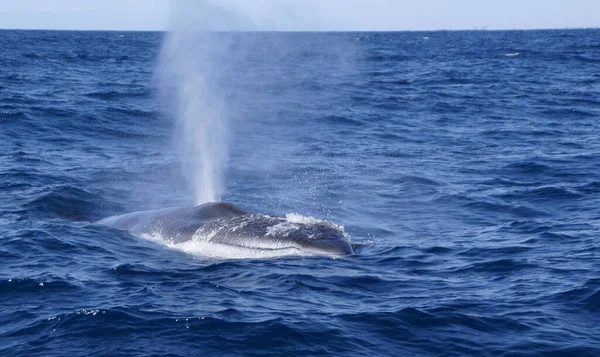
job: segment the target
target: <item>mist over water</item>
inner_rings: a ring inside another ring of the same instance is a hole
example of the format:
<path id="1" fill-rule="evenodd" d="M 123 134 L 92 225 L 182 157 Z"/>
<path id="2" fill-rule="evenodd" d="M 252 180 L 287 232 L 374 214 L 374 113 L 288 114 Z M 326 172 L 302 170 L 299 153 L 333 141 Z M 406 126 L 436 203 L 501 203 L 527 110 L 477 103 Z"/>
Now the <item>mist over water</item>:
<path id="1" fill-rule="evenodd" d="M 264 55 L 276 47 L 275 41 L 244 35 L 240 31 L 279 30 L 299 21 L 295 16 L 297 10 L 289 3 L 273 1 L 250 6 L 246 1 L 195 1 L 184 0 L 170 2 L 170 29 L 164 38 L 158 61 L 157 74 L 160 95 L 168 109 L 167 116 L 174 120 L 175 128 L 173 139 L 183 173 L 196 204 L 221 200 L 224 193 L 224 172 L 228 163 L 231 117 L 240 116 L 239 109 L 231 100 L 233 90 L 247 78 L 255 80 L 252 67 L 247 66 L 248 56 L 258 51 Z M 261 65 L 269 66 L 270 59 Z"/>
<path id="2" fill-rule="evenodd" d="M 222 185 L 223 169 L 227 159 L 228 119 L 223 98 L 214 81 L 214 75 L 220 71 L 210 50 L 212 46 L 211 40 L 214 35 L 202 26 L 189 26 L 174 26 L 165 37 L 160 54 L 158 73 L 161 95 L 166 102 L 169 114 L 175 122 L 174 143 L 180 156 L 181 166 L 192 190 L 196 204 L 219 200 L 223 189 Z M 184 24 L 178 21 L 178 12 L 173 11 L 174 24 Z"/>

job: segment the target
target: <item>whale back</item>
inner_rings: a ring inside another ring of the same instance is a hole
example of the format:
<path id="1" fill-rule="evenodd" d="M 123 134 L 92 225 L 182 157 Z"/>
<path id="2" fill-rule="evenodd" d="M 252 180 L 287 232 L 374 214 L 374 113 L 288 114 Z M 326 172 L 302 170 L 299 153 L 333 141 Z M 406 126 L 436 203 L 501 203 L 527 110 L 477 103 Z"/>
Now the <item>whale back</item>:
<path id="1" fill-rule="evenodd" d="M 195 239 L 203 240 L 209 242 L 254 249 L 271 250 L 294 248 L 311 253 L 341 255 L 353 254 L 353 250 L 341 227 L 326 221 L 291 221 L 283 217 L 274 217 L 261 214 L 249 213 L 230 203 L 220 202 L 211 202 L 194 207 L 182 208 L 169 208 L 157 210 L 137 212 L 105 218 L 96 223 L 119 229 L 126 230 L 138 235 L 159 235 L 164 239 L 173 243 L 178 243 Z"/>
<path id="2" fill-rule="evenodd" d="M 231 203 L 225 202 L 210 202 L 197 206 L 193 208 L 191 214 L 195 217 L 205 219 L 214 219 L 227 218 L 234 217 L 247 214 L 247 212 Z"/>
<path id="3" fill-rule="evenodd" d="M 325 221 L 313 222 L 290 222 L 285 218 L 254 213 L 210 221 L 198 231 L 198 239 L 203 239 L 210 242 L 249 248 L 268 250 L 273 250 L 289 248 L 294 248 L 308 252 L 320 254 L 347 255 L 353 253 L 352 247 L 340 227 Z"/>
<path id="4" fill-rule="evenodd" d="M 179 208 L 168 208 L 155 210 L 136 212 L 106 218 L 99 221 L 97 223 L 114 228 L 126 230 L 139 235 L 148 235 L 159 234 L 176 243 L 190 239 L 197 230 L 204 225 L 214 220 L 234 217 L 246 214 L 244 210 L 230 203 L 220 202 L 210 202 L 195 207 Z"/>

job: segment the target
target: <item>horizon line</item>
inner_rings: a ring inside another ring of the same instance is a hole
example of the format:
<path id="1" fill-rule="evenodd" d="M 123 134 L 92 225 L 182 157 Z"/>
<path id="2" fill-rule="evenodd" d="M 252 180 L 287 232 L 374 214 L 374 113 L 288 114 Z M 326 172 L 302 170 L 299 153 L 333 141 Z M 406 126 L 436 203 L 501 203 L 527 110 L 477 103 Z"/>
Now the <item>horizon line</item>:
<path id="1" fill-rule="evenodd" d="M 482 27 L 451 29 L 420 29 L 386 30 L 213 30 L 205 32 L 262 32 L 285 33 L 357 33 L 374 33 L 387 32 L 391 33 L 398 32 L 458 32 L 479 31 L 483 32 L 487 31 L 491 32 L 508 31 L 534 31 L 587 30 L 600 29 L 600 25 L 595 26 L 548 28 L 543 27 L 537 28 L 490 28 Z M 135 32 L 164 33 L 171 32 L 171 29 L 67 29 L 45 28 L 0 28 L 0 31 L 45 31 L 68 32 Z"/>

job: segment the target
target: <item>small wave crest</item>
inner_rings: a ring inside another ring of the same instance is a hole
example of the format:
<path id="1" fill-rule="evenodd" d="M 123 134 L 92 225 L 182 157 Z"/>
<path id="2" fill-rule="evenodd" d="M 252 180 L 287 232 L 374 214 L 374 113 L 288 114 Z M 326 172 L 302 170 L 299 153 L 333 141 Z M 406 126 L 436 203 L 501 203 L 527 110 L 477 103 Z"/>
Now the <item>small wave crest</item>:
<path id="1" fill-rule="evenodd" d="M 94 91 L 83 94 L 87 97 L 102 100 L 108 100 L 106 101 L 112 100 L 129 98 L 142 97 L 142 98 L 150 96 L 150 91 L 146 89 L 140 90 L 120 91 L 114 90 Z"/>
<path id="2" fill-rule="evenodd" d="M 71 186 L 67 185 L 55 187 L 43 193 L 25 205 L 29 213 L 32 213 L 39 216 L 57 218 L 64 218 L 77 221 L 91 221 L 102 216 L 104 212 L 115 210 L 119 207 L 117 203 L 108 202 L 98 194 L 89 192 L 85 190 Z"/>

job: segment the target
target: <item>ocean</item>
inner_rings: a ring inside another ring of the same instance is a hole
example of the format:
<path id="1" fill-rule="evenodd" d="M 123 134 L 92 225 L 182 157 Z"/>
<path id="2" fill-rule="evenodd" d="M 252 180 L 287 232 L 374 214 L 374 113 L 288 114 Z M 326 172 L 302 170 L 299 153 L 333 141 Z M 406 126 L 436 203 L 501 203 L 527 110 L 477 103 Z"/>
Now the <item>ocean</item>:
<path id="1" fill-rule="evenodd" d="M 215 54 L 190 60 L 214 59 L 210 68 L 196 64 L 180 78 L 200 78 L 211 85 L 190 93 L 190 103 L 202 103 L 185 119 L 193 122 L 211 115 L 221 129 L 200 132 L 206 140 L 184 135 L 170 99 L 180 89 L 160 63 L 164 33 L 132 32 L 0 31 L 0 352 L 0 356 L 506 356 L 600 356 L 600 29 L 583 30 L 287 33 L 217 33 Z M 189 163 L 208 152 L 222 167 L 218 198 L 252 211 L 280 217 L 293 213 L 342 225 L 356 254 L 340 257 L 293 254 L 239 256 L 163 243 L 93 223 L 105 217 L 142 210 L 195 205 L 201 183 L 189 177 Z M 210 143 L 186 156 L 180 146 L 190 142 Z"/>

